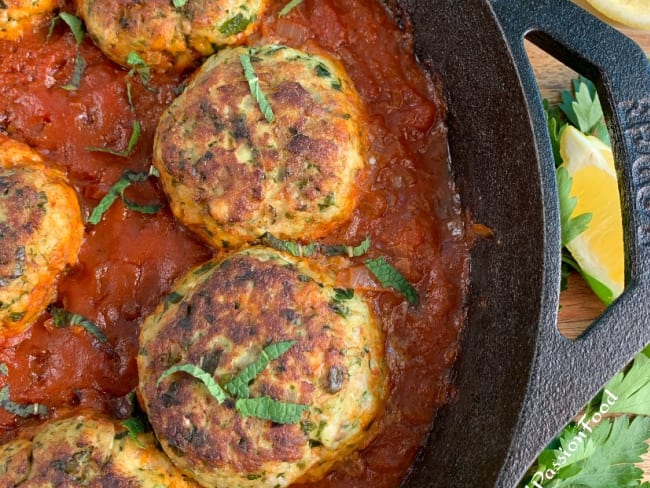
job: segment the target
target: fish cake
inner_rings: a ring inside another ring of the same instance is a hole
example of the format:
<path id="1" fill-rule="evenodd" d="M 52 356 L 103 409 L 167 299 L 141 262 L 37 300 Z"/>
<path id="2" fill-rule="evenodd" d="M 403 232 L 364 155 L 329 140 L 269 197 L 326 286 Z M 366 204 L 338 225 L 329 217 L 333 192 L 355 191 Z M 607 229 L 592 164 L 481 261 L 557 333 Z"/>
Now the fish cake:
<path id="1" fill-rule="evenodd" d="M 60 0 L 2 0 L 0 3 L 0 39 L 15 40 L 21 38 L 24 33 L 34 25 L 48 18 L 52 13 L 64 3 Z"/>
<path id="2" fill-rule="evenodd" d="M 383 410 L 388 381 L 384 355 L 384 339 L 381 326 L 361 295 L 334 287 L 334 274 L 318 263 L 261 247 L 252 247 L 230 255 L 221 261 L 213 260 L 190 271 L 142 326 L 138 359 L 139 389 L 142 403 L 161 445 L 175 464 L 205 487 L 272 487 L 320 479 L 336 461 L 365 446 L 373 436 L 371 426 Z M 182 371 L 160 378 L 171 367 L 190 364 L 200 368 L 223 388 L 227 396 L 220 404 L 202 382 Z M 287 402 L 300 410 L 292 421 L 265 416 L 264 409 L 280 408 L 276 402 Z M 261 357 L 268 360 L 253 379 L 246 374 Z M 245 388 L 233 388 L 231 381 Z M 279 347 L 289 348 L 277 355 Z"/>
<path id="3" fill-rule="evenodd" d="M 155 71 L 182 71 L 195 65 L 203 57 L 214 53 L 219 47 L 243 42 L 255 29 L 268 4 L 268 0 L 188 0 L 184 1 L 160 0 L 135 1 L 129 0 L 99 1 L 95 0 L 77 0 L 77 13 L 85 21 L 88 32 L 95 43 L 105 55 L 122 66 L 128 66 L 129 53 L 136 53 Z"/>
<path id="4" fill-rule="evenodd" d="M 66 267 L 76 263 L 83 238 L 84 228 L 77 196 L 62 172 L 46 165 L 40 155 L 24 144 L 12 140 L 0 134 L 0 336 L 16 335 L 29 327 L 55 297 L 57 278 Z"/>
<path id="5" fill-rule="evenodd" d="M 272 45 L 255 48 L 228 48 L 209 58 L 195 75 L 185 90 L 162 115 L 157 128 L 154 145 L 154 162 L 176 218 L 212 245 L 219 248 L 236 248 L 269 232 L 282 239 L 309 241 L 324 236 L 351 218 L 362 183 L 367 144 L 363 132 L 364 111 L 355 87 L 340 63 L 324 55 L 311 54 L 283 46 Z M 260 88 L 273 111 L 274 120 L 270 123 L 262 113 L 244 74 L 241 55 L 249 57 Z"/>
<path id="6" fill-rule="evenodd" d="M 46 423 L 32 437 L 16 439 L 0 447 L 0 487 L 43 488 L 73 487 L 80 486 L 98 487 L 152 488 L 156 487 L 177 488 L 192 488 L 197 486 L 194 482 L 185 478 L 171 463 L 165 455 L 157 446 L 152 433 L 140 433 L 133 439 L 122 424 L 99 413 L 84 411 L 67 418 Z"/>

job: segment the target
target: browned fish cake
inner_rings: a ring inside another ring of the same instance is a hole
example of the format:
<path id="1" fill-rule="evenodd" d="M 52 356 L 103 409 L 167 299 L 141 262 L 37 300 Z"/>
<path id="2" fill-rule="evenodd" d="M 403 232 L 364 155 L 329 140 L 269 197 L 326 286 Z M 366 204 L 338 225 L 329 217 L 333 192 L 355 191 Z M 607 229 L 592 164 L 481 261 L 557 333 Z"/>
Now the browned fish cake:
<path id="1" fill-rule="evenodd" d="M 213 260 L 189 272 L 142 326 L 138 362 L 140 396 L 159 441 L 174 463 L 205 487 L 272 487 L 321 478 L 334 463 L 367 443 L 371 436 L 369 427 L 381 412 L 387 390 L 387 379 L 382 329 L 362 297 L 349 290 L 334 289 L 334 274 L 316 263 L 262 247 L 254 247 L 230 255 L 222 261 Z M 287 345 L 287 341 L 296 341 L 286 352 L 270 362 L 248 385 L 250 399 L 266 398 L 306 406 L 297 423 L 277 423 L 245 414 L 239 408 L 240 395 L 232 392 L 227 382 L 258 359 L 267 346 Z M 204 384 L 185 372 L 176 372 L 160 381 L 161 375 L 171 367 L 190 363 L 201 368 L 231 394 L 220 405 Z"/>
<path id="2" fill-rule="evenodd" d="M 0 134 L 0 336 L 17 334 L 27 328 L 43 311 L 56 294 L 55 281 L 62 270 L 68 265 L 76 263 L 84 232 L 79 205 L 75 191 L 70 187 L 63 173 L 53 168 L 46 167 L 41 157 L 26 145 L 12 140 Z"/>
<path id="3" fill-rule="evenodd" d="M 0 3 L 0 39 L 16 40 L 21 37 L 24 32 L 36 23 L 45 20 L 57 8 L 61 6 L 63 2 L 60 0 L 2 0 Z"/>
<path id="4" fill-rule="evenodd" d="M 54 488 L 87 486 L 91 487 L 152 488 L 156 487 L 175 488 L 189 488 L 197 486 L 194 482 L 185 478 L 171 463 L 162 451 L 157 447 L 152 433 L 140 433 L 135 440 L 130 436 L 122 424 L 97 413 L 83 412 L 72 417 L 47 423 L 31 438 L 16 439 L 0 447 L 0 487 L 41 488 Z"/>
<path id="5" fill-rule="evenodd" d="M 324 236 L 349 218 L 357 200 L 360 173 L 365 165 L 365 140 L 361 133 L 362 107 L 356 90 L 340 63 L 321 55 L 310 54 L 286 47 L 274 45 L 256 48 L 227 48 L 208 59 L 185 90 L 161 116 L 154 144 L 154 161 L 176 218 L 216 247 L 236 247 L 255 239 L 267 231 L 281 238 L 308 240 Z M 275 118 L 272 123 L 265 119 L 245 77 L 240 56 L 248 53 L 260 87 L 271 107 Z"/>
<path id="6" fill-rule="evenodd" d="M 128 66 L 127 61 L 130 53 L 138 54 L 152 69 L 159 71 L 177 70 L 181 71 L 196 64 L 199 59 L 213 53 L 221 46 L 241 43 L 256 27 L 259 19 L 265 10 L 269 0 L 190 0 L 175 2 L 171 0 L 149 0 L 145 1 L 123 0 L 102 1 L 94 0 L 77 0 L 78 15 L 85 20 L 87 30 L 95 43 L 110 59 L 123 66 Z"/>

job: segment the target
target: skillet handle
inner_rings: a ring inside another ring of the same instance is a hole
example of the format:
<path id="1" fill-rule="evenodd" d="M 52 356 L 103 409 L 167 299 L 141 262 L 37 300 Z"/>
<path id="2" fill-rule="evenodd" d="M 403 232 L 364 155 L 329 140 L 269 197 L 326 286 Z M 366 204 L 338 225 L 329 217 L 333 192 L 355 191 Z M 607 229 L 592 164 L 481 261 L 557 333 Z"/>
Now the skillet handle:
<path id="1" fill-rule="evenodd" d="M 648 60 L 638 46 L 619 32 L 600 21 L 567 0 L 491 0 L 493 10 L 499 21 L 517 67 L 529 108 L 542 165 L 542 181 L 553 182 L 553 188 L 545 188 L 545 204 L 558 206 L 554 166 L 542 105 L 534 75 L 524 48 L 524 37 L 596 84 L 607 120 L 616 161 L 624 225 L 624 245 L 626 257 L 626 288 L 622 296 L 613 303 L 585 334 L 575 341 L 566 340 L 558 332 L 555 317 L 542 321 L 537 338 L 536 357 L 518 425 L 496 486 L 515 486 L 542 448 L 568 421 L 567 415 L 577 411 L 594 396 L 598 389 L 650 341 L 650 70 Z M 560 225 L 558 221 L 547 222 L 545 232 L 552 235 Z M 545 279 L 559 289 L 559 275 Z"/>

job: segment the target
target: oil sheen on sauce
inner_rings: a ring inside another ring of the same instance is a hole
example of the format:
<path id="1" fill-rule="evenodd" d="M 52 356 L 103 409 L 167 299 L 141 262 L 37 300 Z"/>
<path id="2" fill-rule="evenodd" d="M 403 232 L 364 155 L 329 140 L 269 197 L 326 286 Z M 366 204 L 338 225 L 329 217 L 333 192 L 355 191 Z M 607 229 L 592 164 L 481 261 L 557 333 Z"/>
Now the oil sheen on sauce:
<path id="1" fill-rule="evenodd" d="M 447 162 L 444 108 L 439 92 L 414 58 L 412 40 L 402 18 L 398 23 L 379 0 L 307 0 L 289 16 L 278 17 L 283 1 L 271 6 L 251 44 L 279 43 L 307 50 L 326 50 L 342 60 L 355 84 L 368 111 L 369 174 L 351 221 L 322 242 L 358 244 L 368 235 L 372 240 L 371 257 L 382 255 L 415 284 L 422 302 L 416 307 L 409 306 L 401 296 L 378 287 L 359 258 L 338 273 L 341 285 L 354 286 L 368 295 L 385 326 L 392 390 L 374 442 L 334 469 L 324 480 L 309 486 L 396 487 L 408 470 L 425 439 L 438 406 L 446 402 L 450 393 L 449 374 L 457 353 L 468 267 L 468 248 L 461 211 Z M 110 340 L 102 344 L 80 327 L 56 328 L 47 313 L 27 332 L 0 343 L 0 362 L 8 365 L 8 376 L 0 376 L 0 388 L 9 384 L 13 402 L 46 404 L 53 417 L 80 405 L 124 416 L 125 397 L 137 384 L 136 357 L 139 326 L 185 270 L 211 257 L 214 253 L 176 223 L 167 207 L 152 216 L 131 211 L 118 200 L 96 226 L 88 224 L 78 264 L 59 280 L 57 305 L 93 320 Z M 108 61 L 87 37 L 80 46 L 61 21 L 47 41 L 48 25 L 42 25 L 16 42 L 0 41 L 0 130 L 30 145 L 64 169 L 78 192 L 85 218 L 126 169 L 146 171 L 151 163 L 152 140 L 158 116 L 182 88 L 183 77 L 155 75 L 146 87 L 137 76 Z M 142 204 L 166 203 L 165 196 L 152 179 L 129 187 L 126 197 Z M 142 124 L 142 135 L 129 158 L 86 150 L 90 146 L 103 146 L 123 150 L 127 145 L 135 118 Z M 78 91 L 67 91 L 60 87 L 70 81 L 77 49 L 88 63 Z M 0 409 L 0 440 L 9 438 L 26 422 Z M 128 105 L 127 84 L 131 85 L 133 109 Z"/>

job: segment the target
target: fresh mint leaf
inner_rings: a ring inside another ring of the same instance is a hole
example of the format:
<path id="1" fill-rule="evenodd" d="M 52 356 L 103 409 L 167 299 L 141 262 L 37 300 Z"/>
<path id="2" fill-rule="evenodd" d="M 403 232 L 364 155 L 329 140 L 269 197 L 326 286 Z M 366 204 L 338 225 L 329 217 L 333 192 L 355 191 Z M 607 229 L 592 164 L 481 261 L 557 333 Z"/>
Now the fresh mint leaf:
<path id="1" fill-rule="evenodd" d="M 365 265 L 380 282 L 383 286 L 392 288 L 404 295 L 411 305 L 419 305 L 419 297 L 415 289 L 406 279 L 403 275 L 387 262 L 382 256 L 378 258 L 365 260 Z"/>
<path id="2" fill-rule="evenodd" d="M 60 87 L 68 91 L 76 91 L 79 87 L 85 70 L 87 66 L 87 63 L 81 54 L 82 53 L 77 52 L 74 63 L 73 72 L 70 82 Z"/>
<path id="3" fill-rule="evenodd" d="M 72 14 L 66 12 L 62 12 L 57 16 L 66 23 L 72 32 L 76 42 L 79 46 L 83 42 L 84 34 L 85 34 L 84 30 L 83 23 L 79 18 Z"/>
<path id="4" fill-rule="evenodd" d="M 38 416 L 47 415 L 48 411 L 47 407 L 38 403 L 26 404 L 16 403 L 10 399 L 10 386 L 5 386 L 0 392 L 0 407 L 8 412 L 23 418 L 34 416 Z"/>
<path id="5" fill-rule="evenodd" d="M 259 81 L 252 65 L 251 58 L 249 53 L 240 54 L 240 61 L 244 71 L 245 77 L 248 82 L 250 91 L 257 103 L 266 120 L 270 123 L 274 122 L 275 118 L 272 109 L 259 85 Z"/>
<path id="6" fill-rule="evenodd" d="M 283 402 L 274 400 L 265 396 L 256 398 L 241 398 L 236 401 L 236 408 L 243 417 L 254 417 L 274 422 L 280 424 L 295 424 L 299 422 L 303 412 L 307 409 L 307 405 Z"/>
<path id="7" fill-rule="evenodd" d="M 132 132 L 126 148 L 125 150 L 121 151 L 109 148 L 91 146 L 86 148 L 86 150 L 96 152 L 103 152 L 123 157 L 127 157 L 131 155 L 134 150 L 138 140 L 141 134 L 141 123 L 137 120 L 133 120 L 132 125 Z"/>
<path id="8" fill-rule="evenodd" d="M 112 205 L 119 196 L 127 208 L 144 213 L 154 213 L 163 207 L 160 205 L 138 205 L 124 197 L 124 192 L 131 184 L 144 181 L 151 176 L 159 177 L 159 173 L 153 165 L 148 172 L 136 172 L 128 169 L 117 182 L 111 187 L 107 193 L 93 210 L 88 219 L 88 223 L 95 225 L 100 222 L 104 214 Z"/>
<path id="9" fill-rule="evenodd" d="M 273 360 L 277 359 L 295 345 L 297 341 L 291 340 L 269 345 L 262 350 L 259 358 L 245 368 L 233 379 L 224 386 L 226 390 L 236 397 L 243 398 L 248 398 L 250 394 L 248 386 L 269 364 Z"/>
<path id="10" fill-rule="evenodd" d="M 64 328 L 77 325 L 80 326 L 102 343 L 108 342 L 108 338 L 106 336 L 98 327 L 95 323 L 79 314 L 73 313 L 62 308 L 53 306 L 49 306 L 47 310 L 51 315 L 53 319 L 55 327 L 60 328 Z"/>
<path id="11" fill-rule="evenodd" d="M 367 253 L 371 246 L 371 241 L 370 237 L 366 237 L 358 246 L 351 246 L 343 244 L 327 245 L 320 245 L 321 252 L 327 256 L 334 256 L 338 255 L 350 257 L 360 257 Z"/>
<path id="12" fill-rule="evenodd" d="M 575 217 L 571 216 L 577 205 L 577 198 L 570 195 L 573 179 L 564 167 L 561 167 L 556 170 L 557 178 L 559 202 L 561 222 L 562 244 L 563 247 L 587 229 L 592 217 L 592 213 L 584 213 Z"/>
<path id="13" fill-rule="evenodd" d="M 303 0 L 291 0 L 280 10 L 279 14 L 280 18 L 285 16 L 292 10 L 303 2 Z"/>
<path id="14" fill-rule="evenodd" d="M 157 384 L 158 385 L 166 378 L 174 373 L 181 372 L 187 373 L 203 383 L 211 394 L 220 404 L 227 399 L 227 394 L 217 382 L 213 379 L 211 375 L 199 367 L 191 364 L 182 364 L 173 366 L 166 370 L 158 379 Z"/>
<path id="15" fill-rule="evenodd" d="M 280 239 L 267 232 L 259 239 L 263 242 L 277 250 L 288 253 L 297 257 L 311 257 L 318 248 L 317 244 L 313 243 L 308 245 L 304 245 L 291 241 Z"/>

